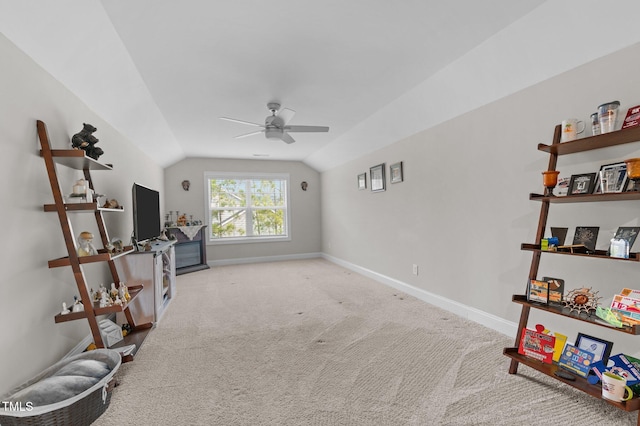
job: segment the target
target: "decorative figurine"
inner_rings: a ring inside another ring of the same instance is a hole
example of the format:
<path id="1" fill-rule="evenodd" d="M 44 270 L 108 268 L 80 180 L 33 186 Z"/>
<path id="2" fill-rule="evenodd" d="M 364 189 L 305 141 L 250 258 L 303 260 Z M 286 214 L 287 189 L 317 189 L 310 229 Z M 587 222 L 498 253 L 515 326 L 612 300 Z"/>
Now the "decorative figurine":
<path id="1" fill-rule="evenodd" d="M 580 289 L 575 289 L 568 292 L 563 301 L 564 306 L 570 309 L 569 313 L 575 311 L 579 314 L 583 312 L 590 315 L 596 311 L 601 298 L 598 294 L 598 291 L 593 291 L 592 288 L 578 288 Z"/>
<path id="2" fill-rule="evenodd" d="M 97 251 L 92 243 L 93 238 L 93 234 L 86 231 L 80 233 L 78 240 L 78 256 L 82 257 L 87 256 L 97 255 Z"/>
<path id="3" fill-rule="evenodd" d="M 117 288 L 116 287 L 115 283 L 111 283 L 110 296 L 112 300 L 114 300 L 118 297 L 119 293 Z"/>
<path id="4" fill-rule="evenodd" d="M 127 286 L 122 282 L 120 282 L 119 287 L 119 295 L 120 299 L 124 302 L 128 302 L 131 298 L 130 294 L 129 294 Z"/>
<path id="5" fill-rule="evenodd" d="M 84 306 L 81 301 L 77 299 L 77 296 L 74 296 L 74 303 L 72 308 L 72 312 L 83 312 L 84 310 Z"/>
<path id="6" fill-rule="evenodd" d="M 92 135 L 97 129 L 93 126 L 91 124 L 83 123 L 83 129 L 78 133 L 72 136 L 71 142 L 74 149 L 81 149 L 85 151 L 87 156 L 96 160 L 105 152 L 100 148 L 94 145 L 99 141 L 96 137 Z"/>
<path id="7" fill-rule="evenodd" d="M 108 295 L 106 291 L 104 292 L 102 292 L 101 297 L 99 304 L 100 307 L 106 307 L 111 306 L 111 302 Z"/>
<path id="8" fill-rule="evenodd" d="M 62 304 L 62 309 L 61 314 L 64 315 L 69 314 L 71 312 L 67 307 L 66 303 L 64 301 Z"/>

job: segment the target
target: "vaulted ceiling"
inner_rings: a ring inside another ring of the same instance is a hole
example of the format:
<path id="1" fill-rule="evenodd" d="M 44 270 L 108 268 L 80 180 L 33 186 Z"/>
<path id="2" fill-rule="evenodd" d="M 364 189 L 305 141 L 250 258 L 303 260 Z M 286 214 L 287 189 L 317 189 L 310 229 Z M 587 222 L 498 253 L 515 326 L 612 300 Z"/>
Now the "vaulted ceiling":
<path id="1" fill-rule="evenodd" d="M 0 0 L 0 26 L 4 34 L 90 107 L 162 166 L 190 157 L 285 159 L 304 161 L 321 172 L 581 64 L 640 40 L 640 31 L 632 18 L 640 13 L 638 2 L 625 0 L 613 11 L 607 2 L 520 0 L 399 0 L 235 0 L 68 0 L 52 2 L 39 0 Z M 291 133 L 297 143 L 287 144 L 260 134 L 238 139 L 234 137 L 257 129 L 241 123 L 220 120 L 222 116 L 263 124 L 271 100 L 297 112 L 289 124 L 330 126 L 328 133 Z M 602 40 L 600 28 L 615 23 L 616 40 Z"/>

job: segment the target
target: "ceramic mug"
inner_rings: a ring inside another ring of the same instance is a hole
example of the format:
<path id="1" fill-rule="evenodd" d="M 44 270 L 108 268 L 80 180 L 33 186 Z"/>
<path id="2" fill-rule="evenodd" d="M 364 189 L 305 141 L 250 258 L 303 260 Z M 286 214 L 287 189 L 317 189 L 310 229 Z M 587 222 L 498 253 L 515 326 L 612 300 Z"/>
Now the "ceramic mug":
<path id="1" fill-rule="evenodd" d="M 585 128 L 585 123 L 582 121 L 574 118 L 570 118 L 562 121 L 561 142 L 565 142 L 570 141 L 577 139 L 578 135 L 584 132 Z"/>
<path id="2" fill-rule="evenodd" d="M 602 384 L 602 397 L 614 401 L 618 402 L 630 400 L 633 396 L 633 391 L 626 385 L 627 379 L 607 371 L 604 371 L 601 378 Z M 625 391 L 627 392 L 627 396 L 625 398 Z"/>

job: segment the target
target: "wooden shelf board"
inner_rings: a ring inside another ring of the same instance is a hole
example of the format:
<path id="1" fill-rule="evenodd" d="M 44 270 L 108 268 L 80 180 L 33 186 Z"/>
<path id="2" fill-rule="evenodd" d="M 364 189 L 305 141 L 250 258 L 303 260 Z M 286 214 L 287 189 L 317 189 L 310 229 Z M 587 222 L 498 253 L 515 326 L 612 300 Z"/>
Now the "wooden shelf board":
<path id="1" fill-rule="evenodd" d="M 85 151 L 73 149 L 61 150 L 52 149 L 51 151 L 54 162 L 77 170 L 113 170 L 112 166 L 101 163 L 85 155 Z M 39 154 L 43 156 L 42 149 Z"/>
<path id="2" fill-rule="evenodd" d="M 86 318 L 86 313 L 84 312 L 70 312 L 72 313 L 64 314 L 57 314 L 54 318 L 55 323 L 59 323 L 77 320 Z"/>
<path id="3" fill-rule="evenodd" d="M 95 316 L 113 313 L 122 312 L 140 294 L 143 288 L 142 284 L 130 287 L 129 286 L 129 291 L 131 298 L 128 303 L 121 305 L 114 305 L 106 307 L 100 307 L 98 302 L 94 302 L 93 307 L 94 314 Z M 57 314 L 54 318 L 55 322 L 58 323 L 72 321 L 86 318 L 86 313 L 84 312 L 72 312 L 68 314 Z M 73 304 L 68 305 L 72 306 Z"/>
<path id="4" fill-rule="evenodd" d="M 561 255 L 578 256 L 593 258 L 605 259 L 619 261 L 627 261 L 636 262 L 640 261 L 640 253 L 635 252 L 630 254 L 628 259 L 612 257 L 608 255 L 606 251 L 602 250 L 597 250 L 591 254 L 583 253 L 572 253 L 569 251 L 554 251 L 540 250 L 540 245 L 534 244 L 523 243 L 521 246 L 521 250 L 532 251 Z"/>
<path id="5" fill-rule="evenodd" d="M 94 212 L 98 211 L 111 212 L 122 212 L 125 210 L 122 208 L 107 208 L 99 207 L 96 202 L 90 203 L 86 203 L 83 202 L 79 203 L 64 203 L 64 210 L 70 212 Z M 57 212 L 57 208 L 56 204 L 44 204 L 44 212 Z"/>
<path id="6" fill-rule="evenodd" d="M 602 398 L 602 393 L 601 386 L 597 384 L 595 385 L 590 384 L 587 380 L 574 374 L 576 377 L 575 381 L 567 380 L 559 377 L 554 374 L 560 367 L 555 364 L 547 364 L 537 360 L 519 354 L 517 348 L 504 348 L 503 354 L 514 360 L 564 383 L 590 395 L 598 399 L 600 399 L 622 410 L 630 412 L 640 409 L 640 398 L 636 397 L 626 402 L 617 402 Z"/>
<path id="7" fill-rule="evenodd" d="M 629 192 L 596 194 L 582 194 L 578 195 L 556 196 L 548 197 L 541 194 L 531 193 L 529 199 L 533 201 L 547 201 L 551 203 L 556 203 L 560 204 L 565 203 L 595 202 L 640 200 L 640 191 L 627 191 Z"/>
<path id="8" fill-rule="evenodd" d="M 128 362 L 133 361 L 135 356 L 137 352 L 140 348 L 150 332 L 153 328 L 153 323 L 147 323 L 137 327 L 124 337 L 123 340 L 111 346 L 109 349 L 117 350 L 119 348 L 127 346 L 131 344 L 135 344 L 136 346 L 129 356 L 122 357 L 122 362 Z"/>
<path id="9" fill-rule="evenodd" d="M 78 258 L 80 264 L 85 264 L 99 262 L 109 261 L 128 254 L 133 252 L 133 246 L 126 246 L 123 252 L 111 255 L 103 249 L 97 250 L 100 252 L 96 255 L 90 256 L 83 256 Z M 51 260 L 48 262 L 49 268 L 61 267 L 66 266 L 70 266 L 71 264 L 69 256 L 57 259 Z"/>
<path id="10" fill-rule="evenodd" d="M 640 335 L 640 326 L 623 327 L 621 328 L 613 326 L 599 319 L 595 314 L 587 317 L 585 313 L 580 315 L 576 312 L 570 312 L 570 309 L 563 307 L 563 306 L 549 305 L 528 301 L 525 295 L 513 295 L 512 300 L 513 302 L 528 306 L 536 309 L 571 318 L 572 319 L 578 320 L 624 333 L 635 335 Z"/>
<path id="11" fill-rule="evenodd" d="M 592 136 L 579 139 L 572 141 L 549 145 L 543 144 L 538 144 L 538 150 L 552 154 L 563 155 L 604 148 L 640 141 L 640 126 L 632 128 L 621 130 L 600 135 Z"/>

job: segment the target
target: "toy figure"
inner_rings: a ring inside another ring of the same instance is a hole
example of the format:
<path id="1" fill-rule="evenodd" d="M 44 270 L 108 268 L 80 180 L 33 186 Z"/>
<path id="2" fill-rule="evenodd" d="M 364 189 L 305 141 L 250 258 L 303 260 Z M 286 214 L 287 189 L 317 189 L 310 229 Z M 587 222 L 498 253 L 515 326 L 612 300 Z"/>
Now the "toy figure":
<path id="1" fill-rule="evenodd" d="M 96 160 L 104 153 L 102 149 L 94 145 L 99 141 L 96 137 L 91 134 L 97 130 L 92 124 L 83 123 L 83 129 L 72 137 L 71 141 L 73 149 L 81 149 L 85 151 L 87 156 Z"/>

